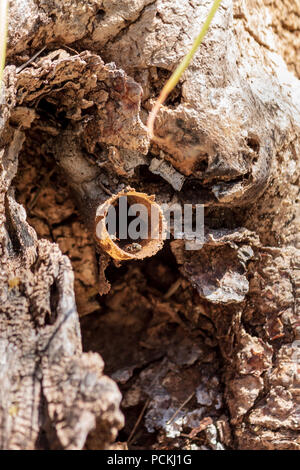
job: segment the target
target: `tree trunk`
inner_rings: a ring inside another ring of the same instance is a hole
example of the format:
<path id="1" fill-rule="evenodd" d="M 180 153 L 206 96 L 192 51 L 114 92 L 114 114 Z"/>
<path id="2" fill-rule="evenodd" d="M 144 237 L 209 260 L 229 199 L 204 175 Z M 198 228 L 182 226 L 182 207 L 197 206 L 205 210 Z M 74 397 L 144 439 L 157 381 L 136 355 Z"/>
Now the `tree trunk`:
<path id="1" fill-rule="evenodd" d="M 224 0 L 197 55 L 157 117 L 154 141 L 150 141 L 145 124 L 156 97 L 171 72 L 187 52 L 210 8 L 210 0 L 131 0 L 106 2 L 102 0 L 20 0 L 11 2 L 7 61 L 0 103 L 0 441 L 1 449 L 101 449 L 117 447 L 165 449 L 300 449 L 299 392 L 299 155 L 300 147 L 300 72 L 298 64 L 300 2 L 284 0 L 278 6 L 268 0 Z M 97 207 L 128 188 L 155 197 L 158 204 L 203 204 L 205 208 L 205 241 L 201 250 L 187 251 L 182 240 L 165 241 L 163 249 L 146 250 L 145 256 L 131 255 L 120 266 L 98 245 L 94 232 Z"/>

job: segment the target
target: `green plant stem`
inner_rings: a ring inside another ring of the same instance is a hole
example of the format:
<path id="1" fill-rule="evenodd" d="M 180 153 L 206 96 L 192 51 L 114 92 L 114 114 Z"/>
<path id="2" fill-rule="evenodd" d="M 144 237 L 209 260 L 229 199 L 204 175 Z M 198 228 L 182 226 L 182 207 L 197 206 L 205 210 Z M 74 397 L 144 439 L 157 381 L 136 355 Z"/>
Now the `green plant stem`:
<path id="1" fill-rule="evenodd" d="M 158 111 L 165 101 L 169 94 L 175 87 L 178 83 L 182 75 L 189 65 L 195 54 L 197 50 L 201 44 L 218 9 L 222 0 L 214 0 L 214 2 L 204 24 L 203 25 L 201 30 L 194 42 L 191 49 L 173 73 L 163 88 L 160 95 L 153 108 L 149 116 L 147 126 L 150 137 L 154 139 L 154 124 Z"/>
<path id="2" fill-rule="evenodd" d="M 0 0 L 0 86 L 1 86 L 5 64 L 6 56 L 7 31 L 8 17 L 8 12 L 9 0 Z"/>

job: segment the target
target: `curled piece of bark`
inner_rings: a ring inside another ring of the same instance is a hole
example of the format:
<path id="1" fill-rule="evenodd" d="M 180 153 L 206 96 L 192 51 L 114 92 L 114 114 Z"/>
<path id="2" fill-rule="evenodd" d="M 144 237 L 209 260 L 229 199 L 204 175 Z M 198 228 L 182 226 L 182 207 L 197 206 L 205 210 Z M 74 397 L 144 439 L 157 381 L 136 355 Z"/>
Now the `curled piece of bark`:
<path id="1" fill-rule="evenodd" d="M 97 209 L 95 223 L 96 239 L 102 250 L 113 258 L 118 261 L 124 260 L 143 259 L 147 257 L 153 256 L 162 248 L 166 232 L 166 223 L 161 209 L 154 201 L 154 196 L 150 197 L 146 194 L 137 192 L 131 189 L 127 189 L 110 198 Z M 113 239 L 112 234 L 107 231 L 106 224 L 106 219 L 110 208 L 115 208 L 119 203 L 121 199 L 126 199 L 126 204 L 130 206 L 137 204 L 141 205 L 147 213 L 145 222 L 147 229 L 147 237 L 140 240 L 138 244 L 132 240 L 127 240 L 128 236 L 126 233 L 126 239 L 120 240 L 117 238 Z"/>

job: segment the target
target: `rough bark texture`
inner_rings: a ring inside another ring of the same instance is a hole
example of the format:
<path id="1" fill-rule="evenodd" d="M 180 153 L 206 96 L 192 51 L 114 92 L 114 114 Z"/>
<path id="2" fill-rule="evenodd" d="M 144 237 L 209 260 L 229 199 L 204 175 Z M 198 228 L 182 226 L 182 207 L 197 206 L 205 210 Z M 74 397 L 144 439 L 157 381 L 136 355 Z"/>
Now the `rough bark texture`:
<path id="1" fill-rule="evenodd" d="M 123 423 L 117 382 L 122 392 L 125 426 L 118 439 L 133 448 L 256 449 L 300 449 L 300 416 L 297 350 L 299 334 L 299 167 L 300 137 L 299 31 L 300 1 L 284 0 L 278 6 L 268 0 L 224 0 L 202 45 L 189 69 L 160 112 L 154 128 L 160 143 L 150 143 L 145 126 L 147 116 L 165 80 L 187 51 L 207 13 L 211 2 L 207 0 L 18 0 L 11 3 L 7 64 L 0 106 L 0 445 L 2 449 L 107 448 L 112 446 Z M 163 251 L 145 261 L 131 261 L 116 267 L 105 254 L 96 252 L 92 233 L 96 207 L 128 186 L 156 197 L 157 203 L 205 204 L 205 246 L 199 251 L 186 251 L 182 241 L 166 242 Z M 136 428 L 139 414 L 143 419 Z"/>

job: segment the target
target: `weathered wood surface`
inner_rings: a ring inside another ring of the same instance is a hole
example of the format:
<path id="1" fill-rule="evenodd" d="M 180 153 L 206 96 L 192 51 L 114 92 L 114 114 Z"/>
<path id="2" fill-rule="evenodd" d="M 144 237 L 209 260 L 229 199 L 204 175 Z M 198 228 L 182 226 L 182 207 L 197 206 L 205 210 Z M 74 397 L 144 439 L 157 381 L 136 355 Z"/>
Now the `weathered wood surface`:
<path id="1" fill-rule="evenodd" d="M 172 310 L 178 329 L 171 349 L 153 354 L 156 362 L 137 376 L 133 389 L 140 391 L 124 397 L 123 407 L 134 405 L 146 394 L 149 401 L 145 419 L 148 428 L 176 438 L 184 428 L 183 420 L 167 424 L 177 404 L 172 392 L 185 386 L 185 367 L 198 379 L 197 403 L 192 405 L 184 427 L 195 427 L 194 417 L 213 416 L 206 438 L 211 449 L 225 446 L 243 449 L 299 449 L 299 377 L 295 361 L 296 342 L 299 337 L 299 202 L 300 100 L 299 70 L 295 59 L 299 41 L 300 2 L 284 0 L 278 6 L 266 0 L 224 1 L 205 40 L 181 84 L 157 117 L 156 132 L 163 141 L 157 146 L 150 143 L 145 126 L 147 115 L 164 80 L 186 52 L 209 8 L 209 0 L 131 0 L 106 2 L 101 0 L 19 0 L 11 3 L 8 56 L 0 111 L 0 446 L 4 449 L 83 448 L 90 431 L 90 447 L 107 448 L 112 444 L 124 422 L 119 408 L 121 396 L 116 384 L 103 374 L 103 361 L 97 353 L 82 353 L 81 336 L 74 295 L 72 265 L 56 244 L 39 238 L 26 221 L 26 209 L 16 202 L 13 188 L 21 149 L 42 140 L 68 180 L 89 228 L 95 204 L 109 197 L 104 188 L 115 194 L 127 184 L 157 196 L 157 202 L 204 203 L 206 207 L 206 243 L 200 252 L 185 252 L 179 242 L 170 243 L 183 277 L 198 291 L 197 316 L 193 294 L 185 301 L 187 330 Z M 119 355 L 119 372 L 114 378 L 122 384 L 137 368 L 151 364 L 150 355 L 137 353 L 137 361 L 130 370 Z M 162 176 L 160 186 L 138 177 L 134 170 L 143 164 Z M 189 331 L 200 328 L 214 337 L 209 348 L 203 337 L 191 340 Z M 111 330 L 128 308 L 120 305 L 121 317 L 108 316 L 102 326 Z M 157 302 L 156 308 L 168 316 L 171 306 Z M 194 352 L 178 354 L 178 343 Z M 164 163 L 163 170 L 150 163 L 155 158 Z M 40 56 L 30 63 L 30 58 L 41 50 Z M 149 352 L 157 346 L 148 343 Z"/>

